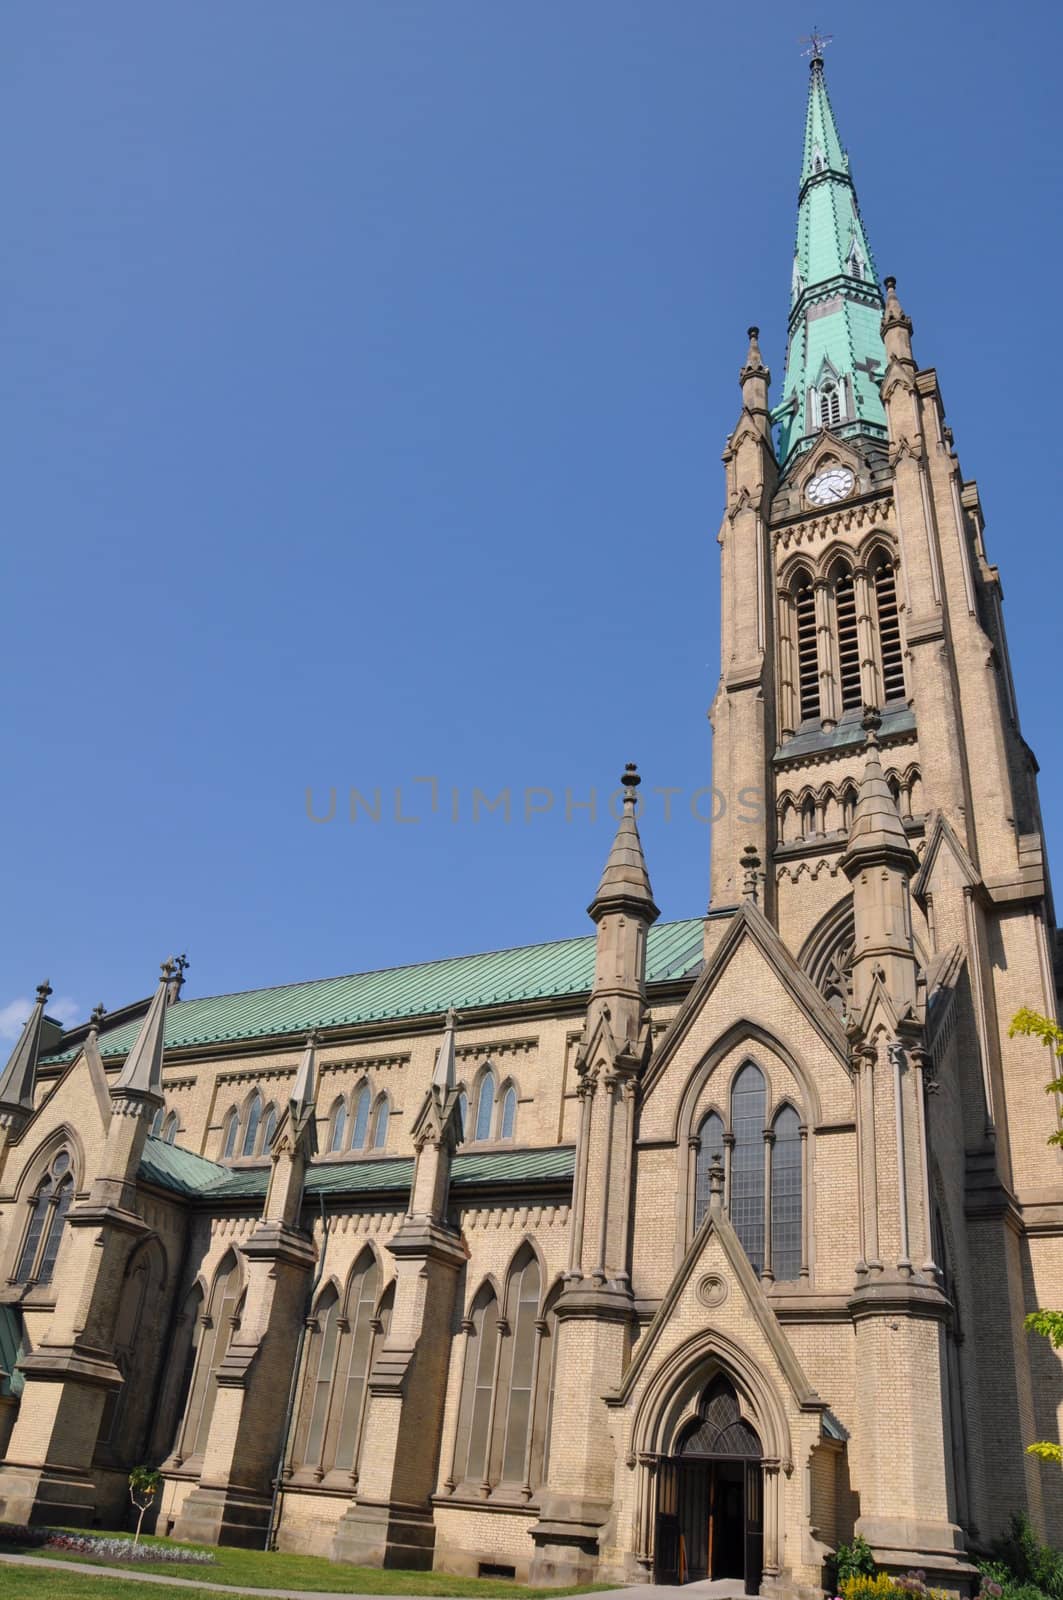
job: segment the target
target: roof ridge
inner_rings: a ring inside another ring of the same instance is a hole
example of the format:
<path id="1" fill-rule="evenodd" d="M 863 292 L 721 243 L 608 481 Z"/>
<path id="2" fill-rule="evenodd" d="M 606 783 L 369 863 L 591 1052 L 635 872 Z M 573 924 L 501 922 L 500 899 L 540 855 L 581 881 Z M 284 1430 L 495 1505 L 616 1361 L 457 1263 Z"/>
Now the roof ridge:
<path id="1" fill-rule="evenodd" d="M 459 955 L 434 957 L 382 967 L 363 969 L 285 983 L 261 985 L 234 991 L 221 991 L 174 1002 L 167 1010 L 171 1016 L 186 1007 L 205 1001 L 223 1000 L 309 987 L 320 984 L 338 982 L 346 979 L 365 978 L 406 971 L 431 965 L 441 965 L 468 960 L 479 960 L 489 956 L 513 954 L 527 950 L 543 950 L 556 946 L 595 940 L 595 932 L 591 930 L 586 933 L 483 950 L 466 952 Z M 683 918 L 675 918 L 657 925 L 657 933 L 687 923 L 703 921 L 702 915 Z M 101 1034 L 101 1041 L 105 1036 L 105 1030 Z"/>

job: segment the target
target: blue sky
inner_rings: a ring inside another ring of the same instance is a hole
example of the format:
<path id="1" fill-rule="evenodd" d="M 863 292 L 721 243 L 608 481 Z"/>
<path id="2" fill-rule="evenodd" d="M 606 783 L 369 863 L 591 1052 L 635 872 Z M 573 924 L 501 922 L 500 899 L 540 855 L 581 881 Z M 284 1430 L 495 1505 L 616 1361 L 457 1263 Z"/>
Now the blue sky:
<path id="1" fill-rule="evenodd" d="M 6 7 L 0 83 L 7 185 L 0 283 L 4 457 L 0 698 L 9 772 L 1 794 L 5 914 L 0 932 L 0 1028 L 10 1032 L 46 973 L 68 1017 L 147 993 L 167 952 L 188 950 L 189 994 L 216 992 L 580 933 L 609 840 L 606 799 L 626 759 L 678 797 L 650 796 L 642 831 L 663 915 L 699 915 L 707 901 L 709 829 L 689 814 L 692 794 L 712 781 L 707 709 L 718 675 L 718 548 L 723 442 L 735 418 L 746 325 L 759 322 L 766 357 L 780 380 L 807 72 L 797 42 L 813 19 L 836 33 L 827 75 L 880 271 L 897 275 L 922 364 L 937 366 L 965 472 L 982 488 L 990 557 L 1001 564 L 1025 734 L 1039 757 L 1050 849 L 1060 851 L 1058 430 L 1059 8 L 946 1 L 804 13 L 782 0 L 726 9 L 698 0 L 596 0 L 522 7 L 509 0 L 351 0 L 64 4 L 34 0 Z M 381 794 L 381 820 L 346 821 L 350 787 Z M 511 792 L 513 810 L 471 816 L 473 789 Z M 524 821 L 525 790 L 549 790 L 553 809 Z M 308 820 L 306 790 L 321 813 L 337 788 L 335 821 Z M 598 817 L 564 808 L 598 790 Z"/>

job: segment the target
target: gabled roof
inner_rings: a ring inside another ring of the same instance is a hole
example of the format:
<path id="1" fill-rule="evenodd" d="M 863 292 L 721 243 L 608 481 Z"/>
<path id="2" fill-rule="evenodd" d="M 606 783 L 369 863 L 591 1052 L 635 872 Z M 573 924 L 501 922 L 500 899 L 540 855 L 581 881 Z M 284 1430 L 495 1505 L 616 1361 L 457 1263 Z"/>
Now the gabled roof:
<path id="1" fill-rule="evenodd" d="M 462 1014 L 481 1008 L 531 1000 L 590 994 L 594 973 L 595 939 L 593 935 L 233 994 L 178 1001 L 165 1009 L 165 1050 L 288 1034 L 304 1036 L 309 1030 L 443 1014 L 452 1006 Z M 703 919 L 693 918 L 651 927 L 647 947 L 647 985 L 654 985 L 694 974 L 702 959 Z M 101 1034 L 98 1045 L 104 1058 L 125 1055 L 139 1030 L 135 1021 Z M 75 1052 L 73 1047 L 45 1058 L 50 1064 L 71 1059 Z"/>
<path id="2" fill-rule="evenodd" d="M 147 1138 L 138 1176 L 142 1181 L 185 1197 L 220 1203 L 265 1197 L 268 1181 L 267 1167 L 228 1168 L 153 1136 Z M 493 1187 L 518 1189 L 536 1184 L 569 1182 L 574 1171 L 574 1151 L 572 1146 L 458 1153 L 453 1160 L 451 1191 Z M 411 1158 L 368 1158 L 345 1161 L 321 1161 L 307 1169 L 306 1195 L 401 1194 L 408 1192 L 415 1164 Z"/>

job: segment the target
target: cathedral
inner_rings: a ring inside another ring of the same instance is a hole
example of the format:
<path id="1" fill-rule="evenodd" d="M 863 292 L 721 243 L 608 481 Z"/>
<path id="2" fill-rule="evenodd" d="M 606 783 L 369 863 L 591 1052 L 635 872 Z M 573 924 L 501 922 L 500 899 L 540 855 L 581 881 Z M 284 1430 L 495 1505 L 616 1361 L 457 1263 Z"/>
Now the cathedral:
<path id="1" fill-rule="evenodd" d="M 157 1530 L 186 1540 L 317 1553 L 333 1560 L 562 1584 L 730 1580 L 748 1595 L 819 1596 L 838 1545 L 862 1534 L 882 1566 L 967 1594 L 976 1557 L 1019 1509 L 1055 1544 L 1063 1543 L 1063 1475 L 1024 1446 L 1061 1437 L 1063 1366 L 1047 1341 L 1026 1334 L 1024 1314 L 1063 1302 L 1063 1176 L 1044 1048 L 1008 1032 L 1020 1006 L 1055 1015 L 1055 934 L 1033 757 L 1021 734 L 1002 615 L 1000 574 L 987 557 L 978 487 L 962 473 L 935 369 L 916 364 L 911 320 L 890 277 L 881 286 L 817 51 L 811 62 L 784 376 L 774 404 L 755 328 L 740 372 L 741 404 L 723 458 L 721 674 L 711 709 L 715 788 L 766 797 L 756 812 L 731 804 L 714 828 L 708 914 L 662 923 L 639 835 L 639 773 L 625 770 L 622 814 L 580 937 L 239 994 L 182 999 L 182 964 L 166 963 L 152 995 L 65 1031 L 49 1017 L 45 984 L 0 1079 L 0 1520 L 121 1528 L 134 1464 L 161 1469 Z"/>

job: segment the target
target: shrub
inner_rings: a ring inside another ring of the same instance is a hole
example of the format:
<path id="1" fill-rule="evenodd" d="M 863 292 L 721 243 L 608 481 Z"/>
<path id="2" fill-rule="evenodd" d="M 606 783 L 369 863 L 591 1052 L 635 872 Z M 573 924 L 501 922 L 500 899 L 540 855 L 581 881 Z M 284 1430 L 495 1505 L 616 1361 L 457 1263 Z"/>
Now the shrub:
<path id="1" fill-rule="evenodd" d="M 1004 1593 L 1003 1600 L 1036 1600 L 1032 1594 L 1019 1595 L 1018 1590 L 1035 1590 L 1050 1600 L 1063 1600 L 1063 1555 L 1039 1541 L 1025 1513 L 1016 1513 L 1011 1516 L 1009 1534 L 993 1543 L 994 1562 L 981 1565 L 983 1577 L 991 1570 L 991 1581 L 1000 1583 Z"/>
<path id="2" fill-rule="evenodd" d="M 856 1535 L 851 1544 L 843 1544 L 838 1547 L 835 1559 L 839 1590 L 847 1580 L 859 1576 L 874 1577 L 876 1567 L 870 1547 L 863 1535 Z"/>

